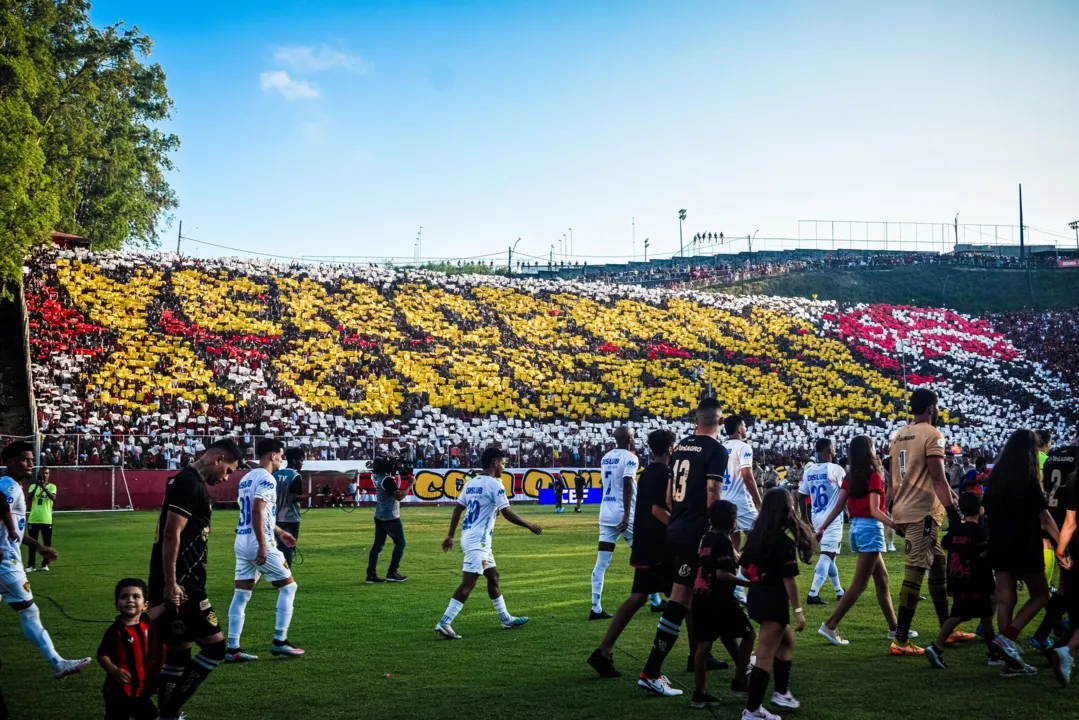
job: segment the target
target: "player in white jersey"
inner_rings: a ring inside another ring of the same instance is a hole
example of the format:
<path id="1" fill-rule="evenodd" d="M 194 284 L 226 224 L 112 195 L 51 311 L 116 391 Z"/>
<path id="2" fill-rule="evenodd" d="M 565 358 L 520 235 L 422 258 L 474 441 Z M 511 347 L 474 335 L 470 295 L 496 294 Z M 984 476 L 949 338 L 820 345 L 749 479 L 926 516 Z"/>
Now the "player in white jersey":
<path id="1" fill-rule="evenodd" d="M 443 553 L 452 549 L 455 532 L 463 514 L 461 545 L 464 555 L 461 583 L 454 593 L 446 611 L 435 627 L 436 633 L 450 641 L 462 638 L 450 626 L 475 586 L 481 574 L 487 577 L 488 593 L 504 629 L 518 628 L 528 621 L 528 617 L 515 617 L 509 614 L 500 587 L 500 580 L 491 548 L 494 525 L 499 512 L 507 521 L 525 528 L 537 535 L 541 534 L 543 528 L 522 519 L 511 510 L 501 478 L 505 455 L 501 449 L 494 447 L 485 449 L 481 458 L 483 473 L 471 479 L 462 489 L 452 515 L 448 534 L 442 544 Z"/>
<path id="2" fill-rule="evenodd" d="M 753 449 L 745 440 L 748 433 L 744 420 L 741 416 L 733 415 L 724 420 L 724 428 L 729 439 L 722 444 L 728 453 L 728 464 L 724 476 L 722 491 L 722 499 L 732 502 L 738 509 L 738 523 L 737 530 L 732 537 L 736 549 L 740 548 L 740 532 L 748 532 L 755 522 L 761 502 L 760 493 L 753 474 Z"/>
<path id="3" fill-rule="evenodd" d="M 843 534 L 843 520 L 841 512 L 826 529 L 823 524 L 838 503 L 842 484 L 846 474 L 845 469 L 833 462 L 835 454 L 831 439 L 819 439 L 815 446 L 817 462 L 805 470 L 798 489 L 799 494 L 808 498 L 808 502 L 800 502 L 803 516 L 810 521 L 816 531 L 822 533 L 820 544 L 820 555 L 806 603 L 810 605 L 824 605 L 818 593 L 826 578 L 830 580 L 836 592 L 837 600 L 844 595 L 834 557 L 839 553 Z"/>
<path id="4" fill-rule="evenodd" d="M 58 557 L 55 551 L 24 534 L 27 514 L 25 496 L 20 483 L 31 480 L 34 466 L 34 448 L 29 442 L 15 441 L 5 447 L 0 456 L 6 467 L 6 474 L 0 477 L 0 493 L 10 508 L 3 519 L 4 530 L 0 544 L 0 598 L 18 613 L 24 635 L 41 653 L 53 668 L 54 677 L 59 679 L 78 672 L 90 665 L 90 657 L 68 661 L 57 654 L 50 637 L 40 621 L 40 612 L 33 599 L 22 561 L 20 544 L 31 547 L 50 563 Z"/>
<path id="5" fill-rule="evenodd" d="M 288 546 L 295 545 L 295 537 L 276 526 L 276 481 L 272 474 L 280 469 L 284 458 L 284 445 L 280 440 L 269 438 L 257 443 L 258 466 L 244 476 L 238 486 L 239 519 L 234 546 L 236 561 L 234 596 L 229 611 L 228 642 L 225 659 L 228 664 L 256 660 L 257 656 L 244 652 L 240 645 L 247 603 L 250 599 L 257 576 L 261 574 L 278 590 L 275 630 L 270 652 L 274 655 L 294 657 L 304 655 L 304 650 L 291 645 L 287 638 L 297 587 L 283 553 L 277 546 L 277 539 Z"/>

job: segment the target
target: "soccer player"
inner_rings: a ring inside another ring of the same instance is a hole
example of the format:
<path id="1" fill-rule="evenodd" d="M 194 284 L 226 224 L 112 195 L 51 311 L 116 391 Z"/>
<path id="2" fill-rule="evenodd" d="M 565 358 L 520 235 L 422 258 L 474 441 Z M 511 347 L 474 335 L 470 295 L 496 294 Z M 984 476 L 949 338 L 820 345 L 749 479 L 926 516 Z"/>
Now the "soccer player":
<path id="1" fill-rule="evenodd" d="M 206 594 L 206 562 L 212 510 L 208 487 L 226 481 L 241 460 L 241 452 L 232 439 L 224 439 L 211 444 L 199 458 L 168 480 L 151 555 L 150 576 L 150 616 L 156 620 L 158 635 L 167 647 L 159 681 L 159 707 L 161 720 L 178 720 L 182 706 L 190 699 L 212 671 L 224 660 L 226 647 L 217 617 Z M 192 640 L 201 647 L 196 657 L 190 657 Z"/>
<path id="2" fill-rule="evenodd" d="M 277 482 L 273 476 L 280 468 L 284 459 L 284 444 L 277 438 L 265 438 L 255 446 L 259 465 L 243 477 L 238 486 L 239 517 L 234 544 L 236 562 L 234 595 L 229 610 L 228 645 L 225 657 L 227 664 L 257 660 L 257 656 L 244 652 L 240 645 L 247 605 L 251 597 L 256 577 L 261 573 L 278 591 L 275 629 L 270 654 L 291 657 L 303 656 L 304 650 L 291 645 L 287 639 L 297 587 L 283 553 L 276 545 L 275 537 L 285 545 L 294 544 L 296 539 L 276 525 Z"/>
<path id="3" fill-rule="evenodd" d="M 462 582 L 454 593 L 444 614 L 435 627 L 436 633 L 449 640 L 462 639 L 450 626 L 475 586 L 481 573 L 487 578 L 488 593 L 504 629 L 518 628 L 528 621 L 528 617 L 514 617 L 508 612 L 500 587 L 500 579 L 491 548 L 494 525 L 499 512 L 510 523 L 523 527 L 537 535 L 542 534 L 542 528 L 521 518 L 511 510 L 501 478 L 506 455 L 500 448 L 491 447 L 484 450 L 481 459 L 483 473 L 473 478 L 462 488 L 452 515 L 448 534 L 441 545 L 444 553 L 453 548 L 453 538 L 461 516 L 466 515 L 462 525 L 461 544 L 464 555 Z"/>
<path id="4" fill-rule="evenodd" d="M 70 661 L 56 653 L 49 634 L 42 625 L 39 610 L 34 601 L 23 565 L 20 544 L 33 548 L 47 562 L 55 561 L 57 553 L 52 549 L 25 535 L 27 510 L 25 498 L 20 482 L 30 480 L 34 465 L 34 447 L 26 441 L 14 441 L 6 446 L 0 454 L 0 458 L 6 466 L 6 474 L 0 477 L 0 490 L 10 509 L 4 520 L 7 530 L 2 537 L 3 561 L 0 565 L 0 598 L 18 614 L 24 636 L 33 644 L 50 664 L 55 678 L 60 679 L 81 671 L 91 663 L 90 657 Z"/>
<path id="5" fill-rule="evenodd" d="M 667 505 L 670 509 L 670 519 L 667 531 L 667 561 L 674 573 L 671 596 L 658 625 L 652 649 L 638 682 L 640 687 L 663 696 L 679 696 L 683 691 L 672 688 L 668 679 L 662 672 L 663 662 L 677 641 L 682 623 L 692 603 L 694 582 L 697 574 L 699 542 L 708 528 L 707 510 L 710 505 L 721 498 L 723 480 L 729 454 L 718 440 L 720 407 L 716 398 L 705 398 L 699 403 L 695 416 L 696 427 L 695 434 L 686 438 L 676 445 L 671 457 L 671 478 L 667 490 Z"/>
<path id="6" fill-rule="evenodd" d="M 722 492 L 723 497 L 736 505 L 739 509 L 738 530 L 733 537 L 736 550 L 740 544 L 740 533 L 748 532 L 752 527 L 761 504 L 761 498 L 753 473 L 753 449 L 745 440 L 748 434 L 744 419 L 738 415 L 732 415 L 724 420 L 724 429 L 729 439 L 722 443 L 728 454 L 728 462 L 724 474 Z"/>
<path id="7" fill-rule="evenodd" d="M 285 450 L 286 467 L 280 469 L 273 474 L 277 485 L 276 491 L 277 499 L 277 512 L 276 525 L 289 534 L 295 539 L 298 539 L 302 514 L 299 504 L 308 500 L 310 495 L 303 493 L 303 481 L 300 473 L 305 459 L 305 453 L 301 447 L 293 447 Z M 291 567 L 295 551 L 295 543 L 291 546 L 282 544 L 282 552 L 290 568 Z"/>
<path id="8" fill-rule="evenodd" d="M 1069 444 L 1052 449 L 1042 467 L 1042 481 L 1049 513 L 1059 528 L 1064 526 L 1067 513 L 1067 503 L 1062 501 L 1066 494 L 1068 477 L 1079 467 L 1079 429 Z M 1048 637 L 1050 633 L 1060 622 L 1068 607 L 1063 588 L 1058 586 L 1051 596 L 1043 620 L 1029 641 L 1032 646 L 1042 651 L 1052 649 L 1053 643 Z M 1046 576 L 1051 588 L 1057 568 L 1055 548 L 1048 534 L 1043 533 L 1043 545 L 1049 548 L 1046 555 Z"/>
<path id="9" fill-rule="evenodd" d="M 842 484 L 846 474 L 842 467 L 833 462 L 835 455 L 831 440 L 822 437 L 815 445 L 817 462 L 806 469 L 798 488 L 798 494 L 809 497 L 812 507 L 811 523 L 820 538 L 820 554 L 806 602 L 807 605 L 823 605 L 824 601 L 819 596 L 819 591 L 826 578 L 830 580 L 838 600 L 844 595 L 834 557 L 840 552 L 843 535 L 842 515 L 837 515 L 827 528 L 822 524 L 838 503 Z M 805 516 L 811 512 L 805 502 L 798 502 Z"/>
<path id="10" fill-rule="evenodd" d="M 141 579 L 125 578 L 118 582 L 114 591 L 115 605 L 119 615 L 106 631 L 96 653 L 98 662 L 107 674 L 103 690 L 106 720 L 157 720 L 158 712 L 152 700 L 153 690 L 148 684 L 160 667 L 163 646 L 158 639 L 154 623 L 145 612 L 148 607 L 148 588 Z"/>
<path id="11" fill-rule="evenodd" d="M 914 420 L 894 433 L 890 447 L 891 479 L 893 486 L 893 520 L 898 534 L 905 539 L 905 564 L 895 636 L 888 651 L 895 656 L 915 656 L 924 654 L 924 650 L 912 644 L 908 635 L 919 600 L 923 578 L 928 570 L 930 595 L 940 623 L 944 623 L 949 616 L 946 582 L 946 558 L 938 536 L 946 508 L 952 504 L 952 493 L 945 474 L 944 462 L 946 442 L 935 426 L 939 418 L 938 399 L 934 392 L 926 388 L 919 388 L 911 394 L 910 406 Z M 975 635 L 957 630 L 951 637 L 951 642 L 972 640 Z"/>
<path id="12" fill-rule="evenodd" d="M 637 611 L 642 608 L 650 595 L 661 593 L 671 595 L 672 570 L 666 562 L 666 537 L 669 514 L 667 503 L 667 487 L 670 476 L 669 460 L 676 437 L 670 430 L 658 429 L 649 434 L 647 441 L 653 456 L 652 462 L 644 469 L 637 484 L 637 501 L 633 514 L 633 544 L 631 548 L 630 563 L 635 569 L 631 593 L 615 613 L 601 644 L 586 661 L 603 677 L 618 677 L 622 674 L 615 669 L 613 661 L 614 644 Z"/>
<path id="13" fill-rule="evenodd" d="M 631 548 L 633 544 L 633 529 L 630 525 L 637 494 L 636 474 L 639 468 L 638 459 L 632 451 L 634 432 L 628 425 L 622 425 L 614 430 L 616 448 L 604 455 L 601 462 L 603 494 L 599 516 L 599 537 L 597 557 L 591 578 L 592 592 L 592 604 L 588 620 L 611 619 L 611 615 L 603 611 L 601 601 L 605 572 L 611 561 L 618 537 L 623 537 Z"/>
<path id="14" fill-rule="evenodd" d="M 994 577 L 988 558 L 988 545 L 985 533 L 980 524 L 981 514 L 981 495 L 973 492 L 963 492 L 958 499 L 960 517 L 954 513 L 949 519 L 949 529 L 941 544 L 948 552 L 948 590 L 953 599 L 951 615 L 941 628 L 936 640 L 926 648 L 926 657 L 934 668 L 947 669 L 943 656 L 948 637 L 961 623 L 975 618 L 981 621 L 985 639 L 990 645 L 990 658 L 997 656 L 994 646 L 992 595 L 994 591 Z M 1003 669 L 1002 674 L 1015 674 L 1008 669 Z"/>

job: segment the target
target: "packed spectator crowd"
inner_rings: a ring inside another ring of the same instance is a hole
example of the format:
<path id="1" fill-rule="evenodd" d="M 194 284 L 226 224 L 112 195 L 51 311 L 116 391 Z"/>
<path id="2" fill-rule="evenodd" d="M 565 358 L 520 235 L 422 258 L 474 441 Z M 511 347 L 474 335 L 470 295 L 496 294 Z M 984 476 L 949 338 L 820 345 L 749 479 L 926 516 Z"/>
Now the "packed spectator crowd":
<path id="1" fill-rule="evenodd" d="M 370 267 L 284 264 L 235 259 L 209 260 L 123 253 L 92 254 L 67 250 L 36 254 L 28 260 L 25 295 L 30 317 L 32 372 L 45 464 L 122 464 L 128 467 L 181 468 L 214 439 L 229 434 L 249 449 L 261 436 L 272 435 L 306 447 L 318 459 L 355 459 L 393 452 L 427 467 L 473 466 L 478 447 L 500 442 L 518 466 L 596 465 L 618 423 L 633 422 L 642 436 L 659 425 L 687 432 L 686 414 L 703 393 L 714 393 L 726 411 L 751 418 L 753 442 L 771 462 L 800 456 L 823 433 L 842 443 L 863 432 L 884 443 L 901 418 L 905 390 L 913 386 L 930 386 L 942 396 L 949 442 L 967 451 L 996 449 L 1010 427 L 1029 426 L 1064 430 L 1075 418 L 1071 386 L 1043 364 L 1053 361 L 1002 335 L 991 323 L 940 310 L 879 305 L 848 308 L 801 298 L 738 297 L 589 281 L 445 274 Z"/>

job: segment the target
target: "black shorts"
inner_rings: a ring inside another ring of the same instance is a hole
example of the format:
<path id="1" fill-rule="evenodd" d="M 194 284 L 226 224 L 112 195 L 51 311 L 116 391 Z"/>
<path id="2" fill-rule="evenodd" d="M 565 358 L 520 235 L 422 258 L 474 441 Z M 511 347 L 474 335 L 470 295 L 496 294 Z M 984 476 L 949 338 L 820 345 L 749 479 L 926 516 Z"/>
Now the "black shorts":
<path id="1" fill-rule="evenodd" d="M 1030 575 L 1043 574 L 1045 570 L 1045 564 L 1044 555 L 1041 548 L 1036 548 L 1025 551 L 1017 547 L 1007 552 L 990 553 L 990 562 L 992 569 L 996 572 L 1006 572 L 1015 575 L 1019 578 Z"/>
<path id="2" fill-rule="evenodd" d="M 105 720 L 155 720 L 160 717 L 152 699 L 152 695 L 149 691 L 142 697 L 132 697 L 113 691 L 104 691 Z"/>
<path id="3" fill-rule="evenodd" d="M 668 542 L 667 549 L 668 565 L 672 570 L 672 580 L 674 584 L 692 587 L 696 579 L 699 562 L 699 543 L 689 544 Z"/>
<path id="4" fill-rule="evenodd" d="M 1072 627 L 1079 627 L 1079 569 L 1064 570 L 1062 567 L 1061 571 L 1060 588 L 1064 595 L 1067 606 L 1067 611 Z"/>
<path id="5" fill-rule="evenodd" d="M 718 597 L 707 595 L 695 595 L 692 607 L 695 639 L 703 641 L 712 642 L 719 638 L 742 638 L 752 633 L 753 629 L 740 604 L 732 597 Z"/>
<path id="6" fill-rule="evenodd" d="M 166 604 L 164 612 L 159 616 L 156 622 L 157 631 L 162 642 L 167 645 L 174 645 L 196 641 L 200 639 L 209 637 L 221 632 L 220 624 L 209 600 L 204 594 L 185 588 L 186 598 L 178 612 Z"/>
<path id="7" fill-rule="evenodd" d="M 669 597 L 671 593 L 673 582 L 669 565 L 662 564 L 654 567 L 635 569 L 631 592 L 635 594 L 643 594 L 662 593 Z"/>
<path id="8" fill-rule="evenodd" d="M 788 595 L 785 585 L 773 585 L 751 584 L 748 590 L 747 601 L 747 609 L 749 617 L 758 623 L 769 621 L 777 622 L 783 625 L 790 625 L 790 607 Z"/>
<path id="9" fill-rule="evenodd" d="M 585 487 L 585 478 L 578 473 L 575 477 L 575 491 L 578 498 L 578 503 L 584 499 Z"/>
<path id="10" fill-rule="evenodd" d="M 965 620 L 976 619 L 982 619 L 993 615 L 992 601 L 990 593 L 971 593 L 962 595 L 957 594 L 953 598 L 952 607 L 950 615 L 953 618 L 960 618 Z"/>

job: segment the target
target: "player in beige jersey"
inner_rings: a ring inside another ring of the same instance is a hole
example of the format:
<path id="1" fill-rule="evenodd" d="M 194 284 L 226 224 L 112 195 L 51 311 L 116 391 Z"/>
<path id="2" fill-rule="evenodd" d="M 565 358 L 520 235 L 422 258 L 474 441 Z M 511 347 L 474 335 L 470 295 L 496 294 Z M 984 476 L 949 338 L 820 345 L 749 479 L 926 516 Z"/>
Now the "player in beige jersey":
<path id="1" fill-rule="evenodd" d="M 891 474 L 893 490 L 892 514 L 898 533 L 905 538 L 905 571 L 901 588 L 895 635 L 889 651 L 894 655 L 920 655 L 925 652 L 909 641 L 910 626 L 920 597 L 922 581 L 928 569 L 930 595 L 942 625 L 949 615 L 946 582 L 946 555 L 939 542 L 939 531 L 947 510 L 952 508 L 952 495 L 944 472 L 945 440 L 935 426 L 939 416 L 937 396 L 932 390 L 922 388 L 913 392 L 911 398 L 912 422 L 901 428 L 893 436 L 890 449 Z M 973 634 L 957 632 L 948 640 L 953 641 L 973 639 Z"/>

